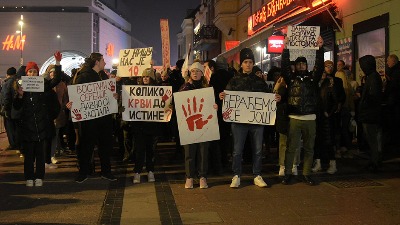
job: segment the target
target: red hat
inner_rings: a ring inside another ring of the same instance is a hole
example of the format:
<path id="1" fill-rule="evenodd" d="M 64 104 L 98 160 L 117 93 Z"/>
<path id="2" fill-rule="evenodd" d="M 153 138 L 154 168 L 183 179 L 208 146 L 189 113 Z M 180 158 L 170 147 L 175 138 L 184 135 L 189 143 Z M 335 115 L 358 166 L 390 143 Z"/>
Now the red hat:
<path id="1" fill-rule="evenodd" d="M 30 69 L 36 69 L 39 74 L 39 69 L 36 63 L 34 62 L 28 62 L 25 70 L 26 74 Z"/>

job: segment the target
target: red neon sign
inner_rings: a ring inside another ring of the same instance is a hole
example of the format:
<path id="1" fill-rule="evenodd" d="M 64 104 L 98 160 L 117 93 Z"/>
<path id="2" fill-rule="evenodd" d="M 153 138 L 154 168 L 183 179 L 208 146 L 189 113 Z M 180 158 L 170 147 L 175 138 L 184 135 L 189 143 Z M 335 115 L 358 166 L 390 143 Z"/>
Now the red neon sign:
<path id="1" fill-rule="evenodd" d="M 114 44 L 112 43 L 107 43 L 106 48 L 106 55 L 112 57 L 113 57 L 114 53 Z"/>
<path id="2" fill-rule="evenodd" d="M 284 36 L 270 36 L 268 39 L 268 53 L 276 53 L 281 54 L 284 48 Z"/>
<path id="3" fill-rule="evenodd" d="M 26 35 L 23 35 L 21 40 L 21 35 L 12 35 L 7 35 L 6 40 L 2 42 L 3 46 L 2 50 L 7 50 L 5 51 L 14 50 L 23 50 L 24 48 L 25 41 L 26 37 Z M 14 38 L 15 36 L 16 36 L 15 41 Z"/>

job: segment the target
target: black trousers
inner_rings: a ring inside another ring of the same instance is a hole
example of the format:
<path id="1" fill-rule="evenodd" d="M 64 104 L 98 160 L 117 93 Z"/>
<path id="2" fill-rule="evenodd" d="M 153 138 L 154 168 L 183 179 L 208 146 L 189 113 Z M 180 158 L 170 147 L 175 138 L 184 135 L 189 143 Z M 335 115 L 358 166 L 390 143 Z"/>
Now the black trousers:
<path id="1" fill-rule="evenodd" d="M 147 172 L 151 171 L 154 172 L 154 165 L 155 160 L 154 158 L 155 154 L 155 150 L 157 143 L 157 137 L 156 137 L 152 135 L 148 135 L 139 133 L 135 133 L 134 135 L 135 139 L 134 146 L 135 144 L 135 160 L 134 173 L 141 173 L 143 168 L 144 164 L 146 164 L 146 170 Z"/>
<path id="2" fill-rule="evenodd" d="M 81 122 L 81 128 L 80 147 L 78 156 L 79 166 L 79 173 L 83 175 L 88 175 L 93 153 L 94 147 L 97 143 L 98 148 L 98 152 L 100 160 L 101 166 L 101 173 L 106 174 L 111 172 L 110 156 L 112 151 L 113 146 L 112 129 L 112 120 L 110 116 L 106 116 L 99 118 L 95 119 Z"/>
<path id="3" fill-rule="evenodd" d="M 44 141 L 40 141 L 38 142 L 25 142 L 23 143 L 24 151 L 24 175 L 26 180 L 43 179 L 44 179 L 45 171 L 45 158 Z M 36 160 L 36 173 L 34 169 L 35 168 L 34 164 Z"/>

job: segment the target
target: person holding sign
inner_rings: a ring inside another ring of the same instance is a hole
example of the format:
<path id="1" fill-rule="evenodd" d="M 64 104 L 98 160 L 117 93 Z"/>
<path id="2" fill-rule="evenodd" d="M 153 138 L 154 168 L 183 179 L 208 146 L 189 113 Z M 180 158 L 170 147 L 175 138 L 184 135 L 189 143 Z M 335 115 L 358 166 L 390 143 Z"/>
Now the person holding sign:
<path id="1" fill-rule="evenodd" d="M 208 150 L 210 142 L 201 142 L 183 146 L 185 151 L 185 170 L 186 176 L 185 189 L 193 189 L 193 178 L 198 175 L 200 178 L 200 188 L 204 189 L 208 188 L 207 180 L 206 176 L 208 171 Z M 186 78 L 187 82 L 180 87 L 180 91 L 185 91 L 198 89 L 208 87 L 207 81 L 204 76 L 204 67 L 198 62 L 194 62 L 190 67 L 190 74 L 188 78 Z M 196 126 L 202 126 L 207 122 L 202 122 L 202 119 L 195 122 Z M 196 172 L 196 162 L 199 162 L 197 166 L 198 170 Z M 217 105 L 215 103 L 213 108 L 217 109 Z"/>
<path id="2" fill-rule="evenodd" d="M 112 142 L 113 144 L 112 135 L 113 128 L 112 119 L 112 115 L 108 115 L 94 119 L 79 122 L 81 127 L 80 148 L 78 153 L 79 169 L 79 174 L 75 180 L 78 184 L 84 182 L 87 178 L 95 144 L 97 143 L 101 166 L 101 177 L 114 182 L 117 178 L 111 174 L 110 156 L 112 149 Z M 85 58 L 85 62 L 78 74 L 76 80 L 76 84 L 81 84 L 95 82 L 108 79 L 107 74 L 99 72 L 103 71 L 106 64 L 102 54 L 98 53 L 91 53 L 90 57 Z M 73 103 L 69 101 L 67 107 L 71 108 Z"/>
<path id="3" fill-rule="evenodd" d="M 15 110 L 21 110 L 21 134 L 21 138 L 24 154 L 24 174 L 26 181 L 26 186 L 30 187 L 34 186 L 42 186 L 45 173 L 45 140 L 51 138 L 55 135 L 55 129 L 53 121 L 49 117 L 51 103 L 49 97 L 49 92 L 61 81 L 61 67 L 60 63 L 62 56 L 60 52 L 56 52 L 54 56 L 56 60 L 55 75 L 53 79 L 44 81 L 44 92 L 28 92 L 24 91 L 20 83 L 18 89 L 17 94 L 13 100 L 13 106 Z M 38 76 L 39 68 L 35 62 L 28 62 L 25 70 L 27 76 Z M 33 170 L 36 167 L 36 172 Z"/>
<path id="4" fill-rule="evenodd" d="M 316 53 L 316 59 L 315 68 L 311 74 L 308 70 L 307 59 L 304 57 L 298 57 L 295 61 L 295 72 L 293 75 L 290 71 L 290 55 L 289 51 L 286 47 L 287 43 L 287 38 L 285 42 L 285 48 L 282 55 L 282 68 L 284 80 L 287 85 L 288 91 L 288 108 L 290 121 L 289 121 L 288 146 L 285 158 L 285 175 L 281 183 L 285 185 L 289 184 L 292 178 L 292 170 L 288 169 L 292 167 L 297 148 L 300 148 L 301 138 L 303 139 L 304 155 L 304 163 L 302 181 L 309 185 L 314 185 L 315 181 L 310 177 L 313 160 L 316 131 L 316 118 L 318 94 L 318 84 L 324 70 L 323 39 L 319 35 L 317 42 L 319 48 Z"/>
<path id="5" fill-rule="evenodd" d="M 253 166 L 254 184 L 259 187 L 267 187 L 267 185 L 261 176 L 262 160 L 262 149 L 264 126 L 259 124 L 236 123 L 232 123 L 231 128 L 233 136 L 233 153 L 232 168 L 234 175 L 230 187 L 233 188 L 238 188 L 240 185 L 240 178 L 242 171 L 242 158 L 244 146 L 246 139 L 249 133 L 251 139 L 253 156 Z M 250 48 L 245 48 L 240 51 L 240 65 L 239 74 L 231 79 L 225 89 L 232 91 L 255 92 L 268 92 L 268 87 L 264 80 L 254 74 L 253 69 L 255 61 L 253 52 Z M 222 101 L 225 97 L 225 92 L 221 92 L 219 96 Z M 280 96 L 276 94 L 276 101 L 280 102 Z"/>

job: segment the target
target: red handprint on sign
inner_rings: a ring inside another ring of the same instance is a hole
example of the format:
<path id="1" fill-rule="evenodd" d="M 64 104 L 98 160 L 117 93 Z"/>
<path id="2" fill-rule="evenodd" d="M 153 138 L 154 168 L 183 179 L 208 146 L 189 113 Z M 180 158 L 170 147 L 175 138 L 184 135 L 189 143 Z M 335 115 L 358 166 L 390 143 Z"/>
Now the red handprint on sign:
<path id="1" fill-rule="evenodd" d="M 184 105 L 182 105 L 182 107 L 184 114 L 187 119 L 186 120 L 188 127 L 190 131 L 194 131 L 195 125 L 197 130 L 198 129 L 202 129 L 208 122 L 213 116 L 210 114 L 205 121 L 204 119 L 203 121 L 203 115 L 199 113 L 201 113 L 203 108 L 204 98 L 200 99 L 199 110 L 197 110 L 197 101 L 196 97 L 193 97 L 193 103 L 192 101 L 193 110 L 193 114 L 192 116 L 191 102 L 189 98 L 187 100 L 188 104 L 187 107 L 187 111 Z"/>
<path id="2" fill-rule="evenodd" d="M 162 100 L 164 102 L 168 100 L 172 95 L 172 91 L 171 90 L 167 90 L 165 94 L 163 95 Z"/>
<path id="3" fill-rule="evenodd" d="M 80 110 L 76 109 L 75 109 L 72 111 L 75 117 L 74 119 L 77 120 L 81 120 L 82 118 L 81 113 L 80 115 Z"/>
<path id="4" fill-rule="evenodd" d="M 228 108 L 225 112 L 222 113 L 224 121 L 225 120 L 226 120 L 230 118 L 230 115 L 232 112 L 233 111 L 232 108 Z"/>
<path id="5" fill-rule="evenodd" d="M 109 90 L 113 92 L 115 91 L 115 86 L 113 82 L 111 80 L 109 83 Z"/>

